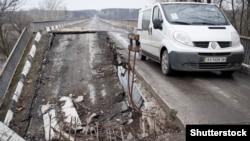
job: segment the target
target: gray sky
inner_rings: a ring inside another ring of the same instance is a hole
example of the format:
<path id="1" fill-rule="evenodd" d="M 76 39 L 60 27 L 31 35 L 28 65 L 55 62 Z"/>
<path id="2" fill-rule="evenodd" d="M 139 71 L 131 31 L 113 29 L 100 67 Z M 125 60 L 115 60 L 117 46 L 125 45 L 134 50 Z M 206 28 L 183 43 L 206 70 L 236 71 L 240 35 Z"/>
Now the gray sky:
<path id="1" fill-rule="evenodd" d="M 151 2 L 154 0 L 63 0 L 64 5 L 66 6 L 68 10 L 75 10 L 92 9 L 96 9 L 98 10 L 106 8 L 142 8 L 153 3 Z M 26 9 L 27 10 L 33 8 L 37 8 L 39 7 L 39 3 L 43 0 L 27 0 L 25 4 L 22 7 L 22 9 Z"/>

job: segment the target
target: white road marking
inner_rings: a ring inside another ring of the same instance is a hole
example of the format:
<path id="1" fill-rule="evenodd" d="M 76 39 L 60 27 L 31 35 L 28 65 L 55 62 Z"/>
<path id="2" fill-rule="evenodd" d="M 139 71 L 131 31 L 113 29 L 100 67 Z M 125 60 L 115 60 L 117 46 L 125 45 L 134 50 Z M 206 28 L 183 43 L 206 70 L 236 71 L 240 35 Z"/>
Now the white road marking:
<path id="1" fill-rule="evenodd" d="M 90 93 L 90 97 L 92 104 L 95 104 L 96 98 L 96 94 L 94 86 L 92 84 L 88 84 L 88 88 Z"/>
<path id="2" fill-rule="evenodd" d="M 105 97 L 107 94 L 105 89 L 104 89 L 101 91 L 102 97 Z"/>

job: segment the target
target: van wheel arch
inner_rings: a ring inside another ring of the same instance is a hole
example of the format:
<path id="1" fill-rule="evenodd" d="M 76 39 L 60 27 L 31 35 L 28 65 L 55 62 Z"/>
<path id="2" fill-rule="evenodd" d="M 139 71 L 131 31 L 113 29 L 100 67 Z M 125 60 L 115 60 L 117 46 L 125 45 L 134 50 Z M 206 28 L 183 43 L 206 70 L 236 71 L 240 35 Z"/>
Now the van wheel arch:
<path id="1" fill-rule="evenodd" d="M 168 51 L 166 47 L 163 47 L 161 50 L 160 58 L 160 62 L 162 71 L 163 74 L 168 76 L 173 75 L 173 70 L 171 66 L 171 63 L 169 59 Z"/>
<path id="2" fill-rule="evenodd" d="M 164 45 L 161 49 L 160 54 L 160 63 L 162 58 L 162 57 L 164 50 L 168 50 L 167 49 Z"/>

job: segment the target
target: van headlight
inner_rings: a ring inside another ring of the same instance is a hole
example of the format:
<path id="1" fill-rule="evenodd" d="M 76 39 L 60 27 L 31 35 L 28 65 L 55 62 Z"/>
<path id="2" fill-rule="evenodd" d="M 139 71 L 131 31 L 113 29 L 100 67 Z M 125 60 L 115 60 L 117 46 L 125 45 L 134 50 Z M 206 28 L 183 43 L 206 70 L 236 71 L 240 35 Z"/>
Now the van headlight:
<path id="1" fill-rule="evenodd" d="M 175 40 L 176 40 L 181 43 L 186 44 L 184 45 L 194 46 L 193 43 L 187 34 L 183 32 L 175 32 L 174 35 Z"/>
<path id="2" fill-rule="evenodd" d="M 238 46 L 240 43 L 240 38 L 238 33 L 237 32 L 233 32 L 231 33 L 232 39 L 232 46 Z"/>

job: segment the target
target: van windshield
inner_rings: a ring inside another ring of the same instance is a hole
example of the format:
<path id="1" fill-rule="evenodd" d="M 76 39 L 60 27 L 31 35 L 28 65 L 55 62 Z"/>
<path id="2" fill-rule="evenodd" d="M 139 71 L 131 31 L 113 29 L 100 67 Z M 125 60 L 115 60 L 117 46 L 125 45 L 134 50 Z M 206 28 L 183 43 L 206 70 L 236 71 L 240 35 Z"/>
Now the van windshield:
<path id="1" fill-rule="evenodd" d="M 177 4 L 163 4 L 162 6 L 165 13 L 166 17 L 169 22 L 173 24 L 190 25 L 226 25 L 230 24 L 228 22 L 222 13 L 217 6 L 213 5 L 199 4 L 188 4 L 181 3 Z"/>

